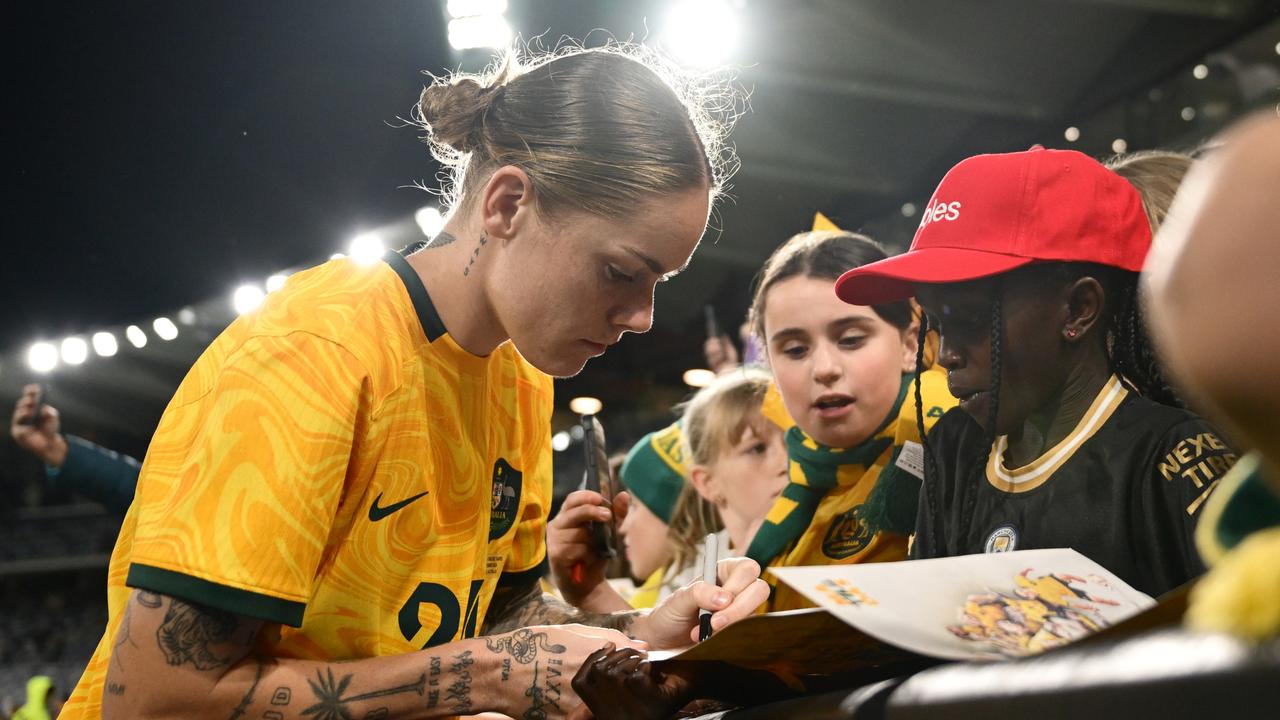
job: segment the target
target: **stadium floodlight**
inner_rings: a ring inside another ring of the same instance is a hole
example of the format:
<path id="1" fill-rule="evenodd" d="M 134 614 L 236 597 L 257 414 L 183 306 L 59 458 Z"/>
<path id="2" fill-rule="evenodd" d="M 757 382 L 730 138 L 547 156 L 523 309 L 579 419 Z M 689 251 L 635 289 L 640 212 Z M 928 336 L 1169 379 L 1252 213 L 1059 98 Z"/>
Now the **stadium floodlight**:
<path id="1" fill-rule="evenodd" d="M 30 369 L 38 373 L 47 373 L 56 368 L 59 358 L 59 351 L 52 343 L 44 342 L 36 342 L 31 345 L 27 353 L 27 363 Z"/>
<path id="2" fill-rule="evenodd" d="M 277 273 L 268 277 L 266 281 L 266 289 L 268 293 L 274 292 L 284 286 L 289 276 L 287 273 Z"/>
<path id="3" fill-rule="evenodd" d="M 448 39 L 451 46 L 457 50 L 477 48 L 501 48 L 509 45 L 512 35 L 512 29 L 503 15 L 488 14 L 475 16 L 457 18 L 450 21 L 448 27 Z"/>
<path id="4" fill-rule="evenodd" d="M 371 232 L 356 236 L 351 242 L 347 253 L 358 265 L 367 266 L 377 263 L 386 250 L 381 238 Z"/>
<path id="5" fill-rule="evenodd" d="M 684 371 L 682 378 L 684 383 L 690 387 L 701 388 L 709 385 L 715 380 L 716 375 L 712 370 L 703 368 L 695 368 Z"/>
<path id="6" fill-rule="evenodd" d="M 233 292 L 232 305 L 237 315 L 243 315 L 252 312 L 261 306 L 265 297 L 264 291 L 255 284 L 243 284 Z"/>
<path id="7" fill-rule="evenodd" d="M 424 236 L 428 238 L 434 238 L 443 229 L 444 223 L 444 219 L 439 209 L 433 206 L 426 206 L 416 211 L 414 217 L 416 222 Z"/>
<path id="8" fill-rule="evenodd" d="M 1122 138 L 1116 138 L 1111 145 L 1112 152 L 1119 154 L 1127 152 L 1128 148 L 1128 145 L 1126 140 Z"/>
<path id="9" fill-rule="evenodd" d="M 102 331 L 93 334 L 91 339 L 93 348 L 97 355 L 101 357 L 110 357 L 115 355 L 118 350 L 118 344 L 114 335 L 109 332 Z"/>
<path id="10" fill-rule="evenodd" d="M 60 355 L 63 362 L 68 365 L 79 365 L 85 362 L 88 356 L 89 347 L 87 342 L 82 337 L 72 336 L 64 339 L 60 345 Z"/>
<path id="11" fill-rule="evenodd" d="M 739 13 L 725 0 L 682 0 L 672 6 L 668 12 L 664 32 L 662 36 L 663 44 L 679 61 L 690 65 L 703 67 L 717 64 L 727 59 L 737 46 L 739 33 Z"/>
<path id="12" fill-rule="evenodd" d="M 144 331 L 136 325 L 130 325 L 125 330 L 126 337 L 133 346 L 140 349 L 144 347 L 147 343 L 147 337 Z"/>
<path id="13" fill-rule="evenodd" d="M 553 451 L 560 452 L 567 450 L 571 442 L 570 434 L 564 431 L 561 431 L 553 434 L 551 441 Z"/>
<path id="14" fill-rule="evenodd" d="M 599 413 L 603 407 L 603 402 L 596 397 L 575 397 L 569 402 L 569 407 L 572 412 L 582 415 L 594 415 Z"/>
<path id="15" fill-rule="evenodd" d="M 1209 74 L 1209 67 L 1204 64 L 1197 64 L 1193 69 L 1193 78 L 1200 80 L 1207 78 Z"/>
<path id="16" fill-rule="evenodd" d="M 177 326 L 168 317 L 158 317 L 153 322 L 153 328 L 156 334 L 163 340 L 170 341 L 176 338 L 179 335 Z"/>
<path id="17" fill-rule="evenodd" d="M 1080 137 L 1080 129 L 1074 126 L 1069 126 L 1064 132 L 1064 138 L 1069 142 L 1076 142 Z"/>
<path id="18" fill-rule="evenodd" d="M 447 11 L 452 18 L 461 18 L 482 15 L 499 15 L 505 12 L 508 6 L 507 0 L 447 0 Z"/>

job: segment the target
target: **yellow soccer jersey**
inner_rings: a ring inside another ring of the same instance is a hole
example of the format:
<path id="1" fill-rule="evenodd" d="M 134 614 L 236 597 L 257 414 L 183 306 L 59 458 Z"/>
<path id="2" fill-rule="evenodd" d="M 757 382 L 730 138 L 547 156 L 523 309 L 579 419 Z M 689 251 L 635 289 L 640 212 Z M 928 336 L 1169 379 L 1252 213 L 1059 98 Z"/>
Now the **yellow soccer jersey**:
<path id="1" fill-rule="evenodd" d="M 838 483 L 820 501 L 806 530 L 771 563 L 771 567 L 864 563 L 905 560 L 907 556 L 907 536 L 880 531 L 867 538 L 867 529 L 856 512 L 869 495 L 884 467 L 890 463 L 897 449 L 908 443 L 920 444 L 915 407 L 913 382 L 895 420 L 881 432 L 881 436 L 892 437 L 893 441 L 869 468 L 843 468 L 837 473 Z M 949 409 L 958 403 L 946 386 L 946 374 L 938 367 L 921 374 L 924 420 L 927 431 Z M 774 589 L 765 609 L 769 612 L 811 607 L 812 603 L 777 579 L 766 570 L 761 575 Z M 786 498 L 778 498 L 768 517 L 777 523 L 791 509 Z"/>
<path id="2" fill-rule="evenodd" d="M 448 335 L 422 283 L 404 258 L 393 253 L 371 268 L 340 259 L 296 275 L 258 311 L 237 320 L 199 358 L 167 407 L 151 443 L 108 570 L 109 624 L 62 717 L 96 719 L 115 634 L 132 586 L 269 621 L 257 640 L 257 651 L 275 657 L 338 660 L 404 653 L 476 635 L 497 584 L 535 579 L 545 563 L 545 526 L 551 498 L 551 379 L 529 365 L 508 342 L 484 358 L 467 353 Z"/>

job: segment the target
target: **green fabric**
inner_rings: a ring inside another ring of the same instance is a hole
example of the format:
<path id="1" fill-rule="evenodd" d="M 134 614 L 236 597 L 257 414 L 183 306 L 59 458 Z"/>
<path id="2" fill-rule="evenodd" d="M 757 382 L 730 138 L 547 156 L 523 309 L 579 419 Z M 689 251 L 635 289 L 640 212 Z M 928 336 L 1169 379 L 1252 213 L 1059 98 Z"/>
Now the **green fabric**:
<path id="1" fill-rule="evenodd" d="M 140 464 L 134 458 L 114 452 L 75 435 L 65 435 L 68 449 L 63 465 L 59 467 L 46 466 L 46 474 L 54 486 L 68 489 L 81 494 L 104 505 L 109 511 L 123 515 L 132 503 L 140 470 Z"/>
<path id="2" fill-rule="evenodd" d="M 796 503 L 796 507 L 776 524 L 766 519 L 748 547 L 746 555 L 765 568 L 789 545 L 806 531 L 821 500 L 837 484 L 840 468 L 857 465 L 864 472 L 895 442 L 892 436 L 881 437 L 881 433 L 898 417 L 912 381 L 912 376 L 904 374 L 897 400 L 886 418 L 870 437 L 855 447 L 844 449 L 835 449 L 824 446 L 810 439 L 796 425 L 789 429 L 785 437 L 789 459 L 804 477 L 801 483 L 793 476 L 781 496 Z M 880 502 L 887 505 L 887 499 Z"/>
<path id="3" fill-rule="evenodd" d="M 684 486 L 687 473 L 687 467 L 684 460 L 683 439 L 680 427 L 678 423 L 647 435 L 630 450 L 620 470 L 622 482 L 631 494 L 665 523 L 669 525 L 678 498 Z"/>
<path id="4" fill-rule="evenodd" d="M 920 478 L 900 468 L 896 464 L 903 447 L 897 446 L 887 465 L 881 470 L 874 486 L 863 505 L 862 517 L 872 532 L 884 531 L 904 535 L 911 535 L 914 531 L 922 482 Z"/>
<path id="5" fill-rule="evenodd" d="M 1268 485 L 1262 475 L 1261 462 L 1255 462 L 1247 470 L 1247 476 L 1228 500 L 1213 531 L 1217 541 L 1224 549 L 1230 550 L 1256 531 L 1280 525 L 1280 499 Z"/>
<path id="6" fill-rule="evenodd" d="M 47 697 L 53 686 L 53 681 L 49 676 L 39 675 L 29 679 L 27 684 L 26 703 L 16 711 L 12 717 L 13 720 L 50 720 L 50 715 L 47 708 Z"/>
<path id="7" fill-rule="evenodd" d="M 305 603 L 286 600 L 224 585 L 165 569 L 133 562 L 129 568 L 126 582 L 127 586 L 156 592 L 232 613 L 295 627 L 301 627 L 305 609 Z"/>

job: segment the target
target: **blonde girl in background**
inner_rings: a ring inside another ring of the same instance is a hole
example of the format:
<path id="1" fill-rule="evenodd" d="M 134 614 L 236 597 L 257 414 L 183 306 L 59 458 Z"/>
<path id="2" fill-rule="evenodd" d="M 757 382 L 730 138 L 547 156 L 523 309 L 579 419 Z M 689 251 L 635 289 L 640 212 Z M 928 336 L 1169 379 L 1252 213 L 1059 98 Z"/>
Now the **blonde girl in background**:
<path id="1" fill-rule="evenodd" d="M 681 421 L 645 437 L 630 451 L 620 474 L 630 497 L 618 505 L 626 510 L 620 528 L 632 576 L 646 579 L 636 593 L 627 599 L 603 578 L 604 561 L 592 549 L 585 521 L 608 516 L 601 497 L 589 491 L 578 491 L 566 498 L 564 508 L 549 527 L 549 548 L 555 583 L 567 600 L 593 612 L 651 607 L 675 590 L 699 579 L 704 537 L 711 532 L 720 534 L 719 556 L 739 557 L 787 481 L 787 463 L 781 428 L 764 417 L 761 407 L 771 382 L 768 374 L 755 368 L 731 371 L 700 391 L 686 404 Z M 572 583 L 570 567 L 575 562 L 585 562 L 587 583 Z"/>

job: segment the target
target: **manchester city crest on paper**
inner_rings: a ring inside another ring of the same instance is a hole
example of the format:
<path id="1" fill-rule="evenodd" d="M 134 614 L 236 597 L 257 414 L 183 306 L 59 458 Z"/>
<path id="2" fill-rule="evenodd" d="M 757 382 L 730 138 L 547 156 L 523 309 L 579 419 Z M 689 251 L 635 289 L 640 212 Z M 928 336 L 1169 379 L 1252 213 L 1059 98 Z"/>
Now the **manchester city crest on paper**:
<path id="1" fill-rule="evenodd" d="M 519 509 L 522 478 L 522 473 L 514 468 L 504 459 L 499 458 L 493 467 L 492 482 L 491 513 L 489 539 L 493 540 L 502 537 L 515 525 Z"/>

